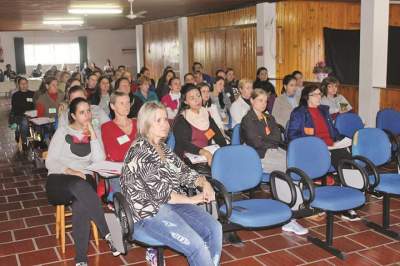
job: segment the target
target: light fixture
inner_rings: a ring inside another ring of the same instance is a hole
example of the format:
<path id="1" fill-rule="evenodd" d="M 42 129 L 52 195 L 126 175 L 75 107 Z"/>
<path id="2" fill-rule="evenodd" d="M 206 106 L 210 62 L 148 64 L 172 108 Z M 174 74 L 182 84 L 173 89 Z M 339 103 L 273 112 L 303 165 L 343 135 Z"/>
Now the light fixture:
<path id="1" fill-rule="evenodd" d="M 84 24 L 84 20 L 82 18 L 70 17 L 52 18 L 48 17 L 50 18 L 44 18 L 43 20 L 43 24 L 46 25 L 80 25 Z"/>
<path id="2" fill-rule="evenodd" d="M 71 14 L 82 14 L 86 15 L 99 14 L 120 14 L 124 11 L 123 10 L 120 6 L 113 4 L 105 4 L 101 5 L 73 5 L 69 7 L 68 12 Z"/>

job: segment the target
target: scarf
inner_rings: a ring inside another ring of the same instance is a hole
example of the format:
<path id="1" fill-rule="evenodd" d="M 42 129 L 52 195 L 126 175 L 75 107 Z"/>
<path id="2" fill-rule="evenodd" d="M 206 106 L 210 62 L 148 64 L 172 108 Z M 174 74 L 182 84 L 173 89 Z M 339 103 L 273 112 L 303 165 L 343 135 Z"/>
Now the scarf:
<path id="1" fill-rule="evenodd" d="M 203 131 L 209 129 L 210 125 L 209 118 L 209 114 L 206 108 L 202 107 L 201 107 L 198 114 L 189 109 L 184 111 L 183 115 L 188 122 L 189 124 L 198 129 Z"/>

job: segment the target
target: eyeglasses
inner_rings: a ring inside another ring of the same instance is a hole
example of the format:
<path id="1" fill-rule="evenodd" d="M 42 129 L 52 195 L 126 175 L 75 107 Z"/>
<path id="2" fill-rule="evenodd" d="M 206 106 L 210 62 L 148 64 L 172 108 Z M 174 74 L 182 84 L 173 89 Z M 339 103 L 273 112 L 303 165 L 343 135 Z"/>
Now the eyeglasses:
<path id="1" fill-rule="evenodd" d="M 323 94 L 321 93 L 313 93 L 309 94 L 309 96 L 320 96 Z"/>

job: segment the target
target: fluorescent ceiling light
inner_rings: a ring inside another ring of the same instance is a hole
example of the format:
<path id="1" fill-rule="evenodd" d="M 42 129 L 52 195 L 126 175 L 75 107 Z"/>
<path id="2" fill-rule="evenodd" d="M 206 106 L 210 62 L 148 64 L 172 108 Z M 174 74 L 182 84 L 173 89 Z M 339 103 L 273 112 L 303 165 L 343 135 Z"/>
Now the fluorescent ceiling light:
<path id="1" fill-rule="evenodd" d="M 71 14 L 121 14 L 123 11 L 121 7 L 116 5 L 110 5 L 104 4 L 106 5 L 72 5 L 67 11 Z"/>
<path id="2" fill-rule="evenodd" d="M 43 20 L 43 24 L 48 25 L 80 25 L 84 24 L 84 23 L 83 19 L 79 18 L 46 18 Z"/>

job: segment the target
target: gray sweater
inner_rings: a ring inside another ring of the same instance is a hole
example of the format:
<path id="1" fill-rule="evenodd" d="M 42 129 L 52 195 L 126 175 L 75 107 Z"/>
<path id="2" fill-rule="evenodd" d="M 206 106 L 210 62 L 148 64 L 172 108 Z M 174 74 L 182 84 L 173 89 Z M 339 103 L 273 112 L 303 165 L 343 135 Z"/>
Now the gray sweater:
<path id="1" fill-rule="evenodd" d="M 95 140 L 92 140 L 87 143 L 76 143 L 77 141 L 82 140 L 83 136 L 82 132 L 75 130 L 68 126 L 69 127 L 59 127 L 52 138 L 48 151 L 48 155 L 45 163 L 48 170 L 48 174 L 64 174 L 66 169 L 69 168 L 80 171 L 86 174 L 92 174 L 92 172 L 84 169 L 94 162 L 105 160 L 105 155 L 99 137 Z"/>

